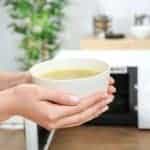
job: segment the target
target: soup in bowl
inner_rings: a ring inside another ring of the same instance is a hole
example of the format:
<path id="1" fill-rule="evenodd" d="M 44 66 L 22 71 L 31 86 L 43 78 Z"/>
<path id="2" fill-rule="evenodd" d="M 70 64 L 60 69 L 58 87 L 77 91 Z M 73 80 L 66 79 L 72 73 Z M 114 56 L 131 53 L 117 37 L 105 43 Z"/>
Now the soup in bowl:
<path id="1" fill-rule="evenodd" d="M 103 92 L 107 91 L 109 76 L 110 68 L 108 64 L 100 60 L 83 58 L 84 59 L 78 58 L 72 58 L 70 59 L 55 59 L 43 62 L 35 65 L 30 69 L 30 73 L 32 74 L 33 79 L 33 83 L 46 87 L 50 89 L 58 89 L 67 91 L 79 96 L 84 96 L 92 93 L 98 91 L 103 91 Z"/>

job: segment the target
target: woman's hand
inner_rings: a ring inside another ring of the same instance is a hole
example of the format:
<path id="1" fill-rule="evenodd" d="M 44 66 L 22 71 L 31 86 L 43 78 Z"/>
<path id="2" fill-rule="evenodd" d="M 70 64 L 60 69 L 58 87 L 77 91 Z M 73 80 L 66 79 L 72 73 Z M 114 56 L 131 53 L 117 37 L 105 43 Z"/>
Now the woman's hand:
<path id="1" fill-rule="evenodd" d="M 11 88 L 20 84 L 26 83 L 30 83 L 32 81 L 32 77 L 30 73 L 26 72 L 19 72 L 17 73 L 13 72 L 15 73 L 10 72 L 12 73 L 8 72 L 0 72 L 0 91 L 3 90 L 8 89 L 6 88 Z"/>
<path id="2" fill-rule="evenodd" d="M 3 111 L 4 114 L 6 114 L 4 118 L 8 118 L 13 115 L 20 115 L 34 121 L 47 129 L 53 129 L 71 127 L 80 125 L 96 117 L 109 109 L 108 105 L 113 101 L 113 96 L 111 95 L 115 92 L 115 88 L 112 85 L 114 81 L 110 78 L 110 85 L 107 93 L 102 93 L 99 91 L 93 94 L 83 98 L 81 100 L 77 97 L 68 93 L 62 91 L 50 90 L 47 89 L 36 85 L 30 84 L 28 84 L 20 85 L 11 89 L 5 91 L 1 94 L 0 95 L 6 96 L 7 94 L 8 100 L 6 101 L 7 105 L 7 111 Z"/>
<path id="3" fill-rule="evenodd" d="M 75 113 L 74 113 L 67 117 L 65 117 L 59 120 L 57 120 L 57 116 L 56 119 L 57 121 L 50 123 L 50 127 L 55 128 L 65 128 L 77 126 L 82 125 L 82 124 L 91 120 L 99 116 L 103 113 L 107 111 L 109 108 L 108 104 L 109 105 L 112 102 L 114 98 L 113 93 L 117 92 L 116 91 L 116 89 L 113 85 L 115 82 L 113 78 L 110 78 L 109 85 L 107 93 L 96 92 L 95 94 L 88 96 L 84 98 L 81 101 L 79 105 L 75 106 Z"/>

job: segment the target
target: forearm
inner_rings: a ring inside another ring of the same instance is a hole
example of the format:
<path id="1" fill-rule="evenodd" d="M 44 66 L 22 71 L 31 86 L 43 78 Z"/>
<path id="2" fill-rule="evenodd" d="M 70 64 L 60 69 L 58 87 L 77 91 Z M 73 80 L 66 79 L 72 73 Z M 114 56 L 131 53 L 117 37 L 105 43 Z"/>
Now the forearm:
<path id="1" fill-rule="evenodd" d="M 10 88 L 17 85 L 24 83 L 27 83 L 31 82 L 32 78 L 31 80 L 31 76 L 30 74 L 25 72 L 19 73 L 12 73 L 4 72 L 0 72 L 0 90 L 4 90 L 8 88 Z"/>
<path id="2" fill-rule="evenodd" d="M 7 119 L 13 115 L 15 115 L 16 111 L 15 109 L 16 105 L 15 107 L 16 103 L 15 105 L 16 101 L 15 103 L 15 97 L 12 89 L 7 89 L 9 90 L 0 91 L 0 122 L 3 121 L 7 120 Z"/>

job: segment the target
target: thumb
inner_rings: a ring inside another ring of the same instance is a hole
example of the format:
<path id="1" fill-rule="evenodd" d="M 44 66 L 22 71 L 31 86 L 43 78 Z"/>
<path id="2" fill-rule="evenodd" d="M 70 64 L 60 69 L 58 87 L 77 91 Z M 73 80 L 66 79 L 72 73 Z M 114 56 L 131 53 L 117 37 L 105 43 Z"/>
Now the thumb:
<path id="1" fill-rule="evenodd" d="M 51 102 L 63 105 L 70 105 L 68 106 L 77 105 L 79 103 L 80 99 L 80 98 L 76 96 L 69 93 L 65 92 L 61 90 L 51 90 L 44 88 L 40 87 L 40 97 L 42 100 L 46 100 Z"/>

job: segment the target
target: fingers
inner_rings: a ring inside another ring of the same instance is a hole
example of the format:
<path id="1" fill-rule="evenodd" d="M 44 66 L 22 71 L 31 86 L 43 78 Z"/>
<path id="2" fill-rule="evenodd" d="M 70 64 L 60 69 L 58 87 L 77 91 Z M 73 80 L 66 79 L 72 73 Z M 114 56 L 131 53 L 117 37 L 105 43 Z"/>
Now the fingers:
<path id="1" fill-rule="evenodd" d="M 96 93 L 91 95 L 87 97 L 82 98 L 80 103 L 78 105 L 74 106 L 62 106 L 55 104 L 51 104 L 47 103 L 45 104 L 47 108 L 45 110 L 47 114 L 49 114 L 50 121 L 51 120 L 57 120 L 67 117 L 71 116 L 75 114 L 80 113 L 86 110 L 90 107 L 91 107 L 95 104 L 99 102 L 103 102 L 109 97 L 103 93 L 98 92 Z M 56 112 L 52 114 L 51 113 L 51 112 Z"/>
<path id="2" fill-rule="evenodd" d="M 78 106 L 79 110 L 78 108 L 79 112 L 82 111 L 83 111 L 93 105 L 98 102 L 103 102 L 106 98 L 107 100 L 108 96 L 107 93 L 98 91 L 99 92 L 95 92 L 95 93 L 85 97 L 81 98 L 80 105 Z"/>
<path id="3" fill-rule="evenodd" d="M 116 93 L 116 89 L 113 85 L 115 84 L 115 80 L 111 77 L 110 77 L 109 82 L 108 93 L 110 94 L 112 94 Z"/>
<path id="4" fill-rule="evenodd" d="M 84 111 L 68 117 L 66 117 L 55 122 L 56 123 L 50 124 L 55 128 L 62 128 L 74 125 L 79 125 L 84 123 L 92 119 L 96 116 L 102 113 L 108 109 L 106 106 L 112 102 L 113 98 L 113 96 L 111 96 L 105 101 L 99 102 L 93 106 L 89 108 L 84 110 Z"/>
<path id="5" fill-rule="evenodd" d="M 42 101 L 43 99 L 54 103 L 55 103 L 63 105 L 67 105 L 69 106 L 76 105 L 78 104 L 80 100 L 79 97 L 75 96 L 63 91 L 59 90 L 51 90 L 41 87 L 39 87 L 39 91 L 41 99 Z"/>
<path id="6" fill-rule="evenodd" d="M 103 102 L 102 103 L 106 101 L 109 97 L 109 96 L 104 93 L 96 92 L 96 93 L 91 95 L 87 97 L 82 98 L 80 103 L 78 105 L 70 107 L 68 106 L 61 106 L 59 105 L 46 103 L 45 105 L 47 105 L 44 107 L 48 107 L 45 110 L 48 115 L 49 113 L 49 116 L 50 120 L 54 121 L 67 117 L 74 115 L 78 113 L 80 113 L 86 110 L 91 107 L 95 104 L 99 102 Z M 51 112 L 56 112 L 52 114 Z"/>
<path id="7" fill-rule="evenodd" d="M 64 113 L 63 117 L 71 116 L 72 115 L 83 112 L 84 111 L 91 107 L 95 104 L 99 102 L 103 102 L 101 103 L 105 102 L 105 101 L 108 97 L 109 96 L 105 93 L 97 92 L 93 94 L 86 97 L 81 98 L 80 103 L 78 105 L 71 109 L 69 110 L 68 108 L 66 111 L 62 112 L 62 114 Z"/>
<path id="8" fill-rule="evenodd" d="M 107 111 L 109 110 L 109 106 L 104 107 L 103 109 L 101 109 L 92 116 L 85 121 L 81 123 L 72 124 L 66 125 L 65 125 L 61 128 L 67 128 L 79 126 L 94 119 L 101 115 Z"/>
<path id="9" fill-rule="evenodd" d="M 109 110 L 109 106 L 108 105 L 106 106 L 99 111 L 100 112 L 95 113 L 95 115 L 91 117 L 88 121 L 90 121 L 98 117 L 102 114 Z"/>
<path id="10" fill-rule="evenodd" d="M 116 93 L 116 88 L 113 86 L 109 86 L 108 88 L 108 92 L 109 94 L 113 94 Z"/>
<path id="11" fill-rule="evenodd" d="M 115 80 L 111 77 L 110 76 L 109 83 L 111 85 L 115 84 Z"/>

